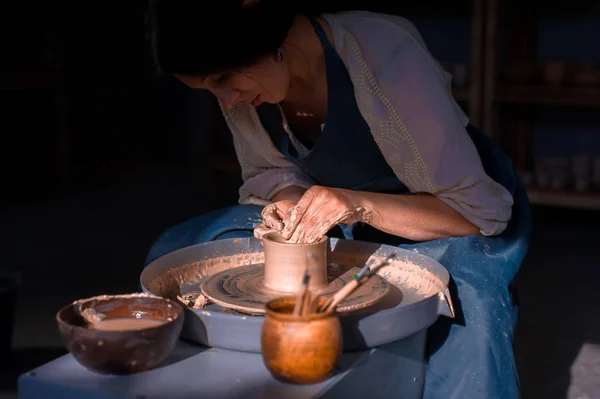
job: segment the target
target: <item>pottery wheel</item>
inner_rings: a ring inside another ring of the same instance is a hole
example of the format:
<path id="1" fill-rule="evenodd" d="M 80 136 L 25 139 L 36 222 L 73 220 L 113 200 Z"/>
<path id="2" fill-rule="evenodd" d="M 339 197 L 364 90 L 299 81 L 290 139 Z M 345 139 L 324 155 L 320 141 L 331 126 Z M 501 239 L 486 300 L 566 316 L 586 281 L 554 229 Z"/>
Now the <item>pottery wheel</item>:
<path id="1" fill-rule="evenodd" d="M 232 268 L 213 275 L 206 278 L 201 285 L 201 291 L 210 301 L 225 308 L 229 308 L 237 311 L 256 315 L 265 313 L 265 304 L 269 301 L 278 297 L 294 294 L 272 291 L 266 288 L 263 283 L 264 271 L 264 264 L 251 265 Z M 373 275 L 369 280 L 357 288 L 341 302 L 336 308 L 338 312 L 347 312 L 367 307 L 376 303 L 389 292 L 390 287 L 387 281 L 378 275 Z M 323 296 L 331 296 L 349 282 L 360 269 L 355 267 L 345 267 L 331 264 L 328 268 L 328 277 L 329 283 L 327 287 L 315 292 Z"/>

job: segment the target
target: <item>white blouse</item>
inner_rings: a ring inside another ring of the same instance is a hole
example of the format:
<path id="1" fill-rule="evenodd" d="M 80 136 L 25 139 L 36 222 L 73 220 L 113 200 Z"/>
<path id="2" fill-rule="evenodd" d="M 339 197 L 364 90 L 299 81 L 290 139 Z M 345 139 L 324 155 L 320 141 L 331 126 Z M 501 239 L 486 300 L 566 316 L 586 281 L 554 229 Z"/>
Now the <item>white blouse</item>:
<path id="1" fill-rule="evenodd" d="M 479 155 L 466 130 L 468 119 L 452 96 L 451 77 L 433 58 L 416 28 L 404 18 L 368 12 L 348 12 L 322 15 L 332 30 L 334 46 L 346 66 L 353 83 L 358 107 L 384 157 L 400 181 L 413 193 L 428 193 L 442 200 L 480 229 L 481 233 L 488 236 L 501 234 L 511 217 L 513 199 L 509 192 L 485 173 Z M 243 184 L 239 191 L 241 204 L 267 205 L 274 194 L 289 186 L 311 187 L 315 183 L 284 156 L 274 145 L 259 119 L 254 106 L 239 103 L 231 110 L 222 109 L 227 123 L 233 135 L 235 148 L 242 170 Z"/>

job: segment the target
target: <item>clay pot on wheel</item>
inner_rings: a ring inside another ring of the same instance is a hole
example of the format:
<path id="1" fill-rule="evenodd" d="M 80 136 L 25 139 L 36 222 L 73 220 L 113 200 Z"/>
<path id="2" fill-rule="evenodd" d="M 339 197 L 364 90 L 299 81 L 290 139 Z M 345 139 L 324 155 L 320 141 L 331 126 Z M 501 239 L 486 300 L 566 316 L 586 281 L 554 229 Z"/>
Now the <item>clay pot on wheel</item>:
<path id="1" fill-rule="evenodd" d="M 324 289 L 328 284 L 327 274 L 328 254 L 328 241 L 327 236 L 314 244 L 288 244 L 279 233 L 269 233 L 263 237 L 262 243 L 264 247 L 265 259 L 264 286 L 271 291 L 286 293 L 295 293 L 300 290 L 303 276 L 307 267 L 309 252 L 314 257 L 310 265 L 312 272 L 309 288 L 313 290 Z"/>
<path id="2" fill-rule="evenodd" d="M 274 378 L 283 382 L 298 384 L 311 384 L 323 381 L 332 375 L 342 347 L 342 334 L 340 321 L 336 313 L 314 313 L 303 316 L 296 316 L 292 315 L 296 299 L 293 295 L 276 299 L 266 304 L 266 313 L 261 332 L 261 351 L 265 365 Z M 319 305 L 323 304 L 328 298 L 321 298 Z"/>
<path id="3" fill-rule="evenodd" d="M 600 82 L 600 73 L 593 64 L 587 63 L 575 70 L 572 77 L 574 84 L 580 86 L 597 86 Z"/>

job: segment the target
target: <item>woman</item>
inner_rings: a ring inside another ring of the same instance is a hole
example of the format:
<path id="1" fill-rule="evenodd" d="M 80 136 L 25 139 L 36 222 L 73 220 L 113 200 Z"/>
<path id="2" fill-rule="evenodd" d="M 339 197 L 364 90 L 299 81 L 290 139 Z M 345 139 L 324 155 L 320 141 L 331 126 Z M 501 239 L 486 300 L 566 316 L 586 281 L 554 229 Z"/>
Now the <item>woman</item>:
<path id="1" fill-rule="evenodd" d="M 261 234 L 278 229 L 291 242 L 311 242 L 326 234 L 401 246 L 426 254 L 442 263 L 452 275 L 459 317 L 452 323 L 441 319 L 428 331 L 429 361 L 424 397 L 449 398 L 518 397 L 518 386 L 512 350 L 512 336 L 517 316 L 508 287 L 519 267 L 528 246 L 530 220 L 527 199 L 507 157 L 483 134 L 474 127 L 451 96 L 451 78 L 432 57 L 415 27 L 401 17 L 363 12 L 353 12 L 310 17 L 292 12 L 277 0 L 219 1 L 205 22 L 197 20 L 207 13 L 198 6 L 167 0 L 157 3 L 155 47 L 159 67 L 191 87 L 211 91 L 219 101 L 234 141 L 243 179 L 238 206 L 213 212 L 168 230 L 152 247 L 147 262 L 182 247 L 212 240 Z"/>

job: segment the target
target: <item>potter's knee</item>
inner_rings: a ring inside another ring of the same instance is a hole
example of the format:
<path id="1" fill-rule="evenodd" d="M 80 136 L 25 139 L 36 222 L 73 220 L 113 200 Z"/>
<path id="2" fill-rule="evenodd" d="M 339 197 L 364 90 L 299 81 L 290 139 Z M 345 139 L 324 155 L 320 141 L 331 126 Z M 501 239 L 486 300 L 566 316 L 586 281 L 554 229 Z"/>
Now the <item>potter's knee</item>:
<path id="1" fill-rule="evenodd" d="M 515 307 L 509 292 L 507 288 L 492 284 L 488 285 L 480 285 L 458 284 L 458 305 L 466 323 L 472 325 L 486 325 L 488 328 L 492 326 L 503 326 L 502 329 L 509 328 L 514 325 L 515 311 Z"/>

